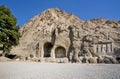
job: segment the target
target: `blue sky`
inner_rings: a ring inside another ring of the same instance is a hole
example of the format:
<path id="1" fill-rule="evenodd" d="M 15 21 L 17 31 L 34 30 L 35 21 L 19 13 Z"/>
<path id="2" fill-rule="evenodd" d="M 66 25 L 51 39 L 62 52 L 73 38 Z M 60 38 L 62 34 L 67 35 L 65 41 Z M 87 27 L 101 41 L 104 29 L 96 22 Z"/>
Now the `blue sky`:
<path id="1" fill-rule="evenodd" d="M 89 20 L 93 18 L 97 18 L 102 17 L 106 19 L 113 19 L 120 20 L 120 0 L 0 0 L 0 5 L 4 5 L 9 8 L 10 8 L 10 9 L 17 19 L 18 21 L 18 26 L 19 24 L 22 28 L 22 25 L 26 23 L 32 18 L 36 15 L 40 13 L 49 8 L 58 8 L 65 11 L 69 13 L 72 13 L 79 17 L 80 19 L 85 20 Z"/>

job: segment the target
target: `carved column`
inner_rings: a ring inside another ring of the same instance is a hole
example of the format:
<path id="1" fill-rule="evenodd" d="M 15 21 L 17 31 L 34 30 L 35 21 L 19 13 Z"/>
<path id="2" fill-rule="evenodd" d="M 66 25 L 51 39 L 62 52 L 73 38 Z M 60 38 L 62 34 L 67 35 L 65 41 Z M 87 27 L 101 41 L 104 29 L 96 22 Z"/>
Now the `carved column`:
<path id="1" fill-rule="evenodd" d="M 107 44 L 107 53 L 111 53 L 111 44 Z"/>
<path id="2" fill-rule="evenodd" d="M 101 45 L 98 44 L 98 53 L 101 53 Z"/>
<path id="3" fill-rule="evenodd" d="M 41 56 L 43 59 L 44 55 L 44 46 L 42 46 L 41 50 L 40 54 L 41 52 Z"/>
<path id="4" fill-rule="evenodd" d="M 96 44 L 92 45 L 94 46 L 93 49 L 94 47 L 94 52 L 97 53 L 97 45 Z"/>
<path id="5" fill-rule="evenodd" d="M 102 53 L 106 53 L 106 44 L 104 45 L 103 43 L 102 49 Z"/>
<path id="6" fill-rule="evenodd" d="M 50 53 L 51 57 L 51 58 L 55 58 L 55 50 L 56 46 L 54 46 L 51 51 L 51 55 Z"/>
<path id="7" fill-rule="evenodd" d="M 44 56 L 44 44 L 41 44 L 41 42 L 39 42 L 39 57 L 43 58 Z"/>

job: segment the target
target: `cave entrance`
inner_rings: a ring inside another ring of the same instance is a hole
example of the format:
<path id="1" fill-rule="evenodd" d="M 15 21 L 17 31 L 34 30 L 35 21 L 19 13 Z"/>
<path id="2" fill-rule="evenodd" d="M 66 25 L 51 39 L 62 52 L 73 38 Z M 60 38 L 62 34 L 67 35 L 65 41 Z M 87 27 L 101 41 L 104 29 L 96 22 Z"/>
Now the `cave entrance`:
<path id="1" fill-rule="evenodd" d="M 62 58 L 66 57 L 66 51 L 64 47 L 60 46 L 61 47 L 57 47 L 55 50 L 55 58 Z"/>
<path id="2" fill-rule="evenodd" d="M 53 47 L 52 43 L 48 42 L 44 44 L 44 57 L 50 57 L 52 47 Z"/>

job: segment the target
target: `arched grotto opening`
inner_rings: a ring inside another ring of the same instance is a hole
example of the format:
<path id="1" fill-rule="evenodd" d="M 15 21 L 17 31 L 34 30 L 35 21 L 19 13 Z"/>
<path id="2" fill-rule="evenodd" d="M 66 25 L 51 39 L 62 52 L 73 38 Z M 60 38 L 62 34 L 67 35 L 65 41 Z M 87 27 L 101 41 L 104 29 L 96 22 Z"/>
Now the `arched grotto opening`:
<path id="1" fill-rule="evenodd" d="M 60 46 L 56 48 L 55 51 L 55 58 L 62 58 L 66 57 L 66 51 L 64 47 Z"/>
<path id="2" fill-rule="evenodd" d="M 44 44 L 44 57 L 51 57 L 51 50 L 53 46 L 52 43 L 48 42 Z"/>

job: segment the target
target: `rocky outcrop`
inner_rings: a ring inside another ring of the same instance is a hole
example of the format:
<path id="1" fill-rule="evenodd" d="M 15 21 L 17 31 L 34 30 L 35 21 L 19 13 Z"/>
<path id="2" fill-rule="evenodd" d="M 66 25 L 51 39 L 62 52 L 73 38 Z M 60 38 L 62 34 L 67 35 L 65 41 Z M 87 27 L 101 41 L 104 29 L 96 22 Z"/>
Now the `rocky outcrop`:
<path id="1" fill-rule="evenodd" d="M 102 18 L 94 19 L 87 21 L 85 21 L 81 20 L 74 15 L 73 14 L 69 14 L 56 8 L 51 8 L 38 15 L 33 18 L 26 24 L 21 28 L 20 32 L 22 36 L 20 40 L 20 44 L 12 49 L 11 53 L 13 53 L 19 55 L 24 58 L 26 57 L 31 58 L 36 58 L 40 59 L 42 58 L 47 60 L 45 61 L 53 61 L 74 62 L 83 63 L 81 62 L 90 63 L 95 63 L 104 61 L 102 62 L 108 62 L 108 58 L 106 59 L 105 60 L 105 56 L 111 56 L 114 58 L 119 55 L 120 55 L 120 24 L 118 21 L 112 20 L 106 20 Z M 101 59 L 102 57 L 103 59 L 103 60 Z M 68 60 L 65 59 L 67 58 Z"/>

